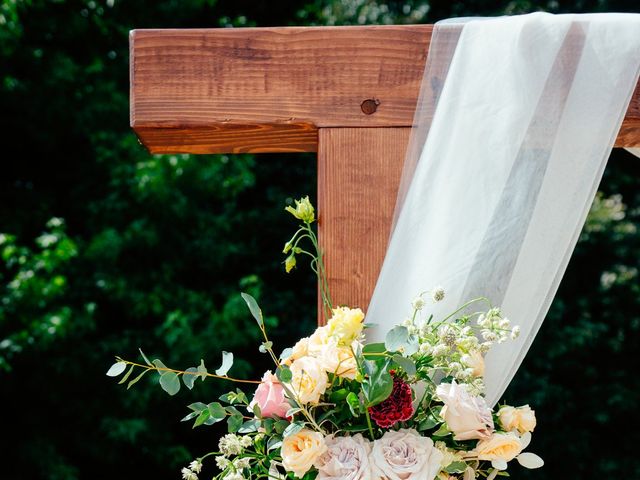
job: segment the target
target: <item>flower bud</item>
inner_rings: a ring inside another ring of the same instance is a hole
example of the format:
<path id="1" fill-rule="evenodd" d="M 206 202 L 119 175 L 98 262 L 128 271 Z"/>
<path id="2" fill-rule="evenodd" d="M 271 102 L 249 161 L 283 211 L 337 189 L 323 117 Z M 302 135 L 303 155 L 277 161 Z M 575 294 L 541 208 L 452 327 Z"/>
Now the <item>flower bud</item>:
<path id="1" fill-rule="evenodd" d="M 293 254 L 289 255 L 285 261 L 285 269 L 286 273 L 289 273 L 296 265 L 296 259 L 295 254 L 291 253 Z"/>
<path id="2" fill-rule="evenodd" d="M 313 222 L 315 218 L 314 208 L 310 201 L 308 196 L 307 196 L 295 201 L 296 207 L 288 206 L 284 209 L 292 214 L 296 218 L 308 224 Z"/>

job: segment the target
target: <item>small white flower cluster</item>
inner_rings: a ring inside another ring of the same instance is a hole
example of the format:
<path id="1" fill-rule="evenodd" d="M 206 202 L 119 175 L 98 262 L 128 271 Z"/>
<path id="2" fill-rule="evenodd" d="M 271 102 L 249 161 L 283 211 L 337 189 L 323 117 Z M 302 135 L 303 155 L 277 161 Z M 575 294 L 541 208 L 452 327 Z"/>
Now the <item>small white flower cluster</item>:
<path id="1" fill-rule="evenodd" d="M 202 468 L 202 464 L 200 460 L 195 460 L 190 463 L 188 467 L 182 468 L 181 472 L 183 480 L 198 480 L 198 475 Z"/>
<path id="2" fill-rule="evenodd" d="M 223 478 L 225 480 L 245 480 L 242 471 L 251 467 L 249 457 L 239 457 L 234 459 L 228 458 L 231 457 L 241 455 L 245 449 L 253 445 L 254 439 L 250 436 L 240 436 L 233 434 L 227 434 L 220 439 L 219 444 L 219 449 L 222 455 L 215 458 L 217 467 L 221 470 L 227 472 Z"/>
<path id="3" fill-rule="evenodd" d="M 481 345 L 481 351 L 485 352 L 489 350 L 494 343 L 502 344 L 510 338 L 514 340 L 520 335 L 520 326 L 512 326 L 509 319 L 501 316 L 500 308 L 492 308 L 485 314 L 481 314 L 477 320 L 477 324 L 481 329 L 480 334 L 484 341 Z"/>

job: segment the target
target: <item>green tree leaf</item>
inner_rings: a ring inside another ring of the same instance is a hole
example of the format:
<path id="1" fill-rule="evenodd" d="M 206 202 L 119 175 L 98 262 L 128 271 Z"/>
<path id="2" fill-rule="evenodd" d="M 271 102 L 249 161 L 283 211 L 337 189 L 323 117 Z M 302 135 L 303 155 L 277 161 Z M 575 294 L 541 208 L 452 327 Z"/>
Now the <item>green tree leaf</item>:
<path id="1" fill-rule="evenodd" d="M 224 351 L 222 353 L 222 363 L 220 367 L 215 371 L 216 375 L 222 376 L 226 376 L 227 373 L 233 364 L 234 358 L 233 353 Z"/>
<path id="2" fill-rule="evenodd" d="M 385 346 L 388 351 L 398 351 L 402 347 L 406 345 L 409 338 L 409 333 L 407 328 L 403 326 L 397 326 L 389 330 L 385 338 Z"/>
<path id="3" fill-rule="evenodd" d="M 198 376 L 197 372 L 199 371 L 195 367 L 191 367 L 187 369 L 186 368 L 185 372 L 182 377 L 183 382 L 187 388 L 191 390 L 193 388 L 195 380 L 199 377 Z"/>
<path id="4" fill-rule="evenodd" d="M 127 364 L 124 362 L 117 362 L 111 366 L 107 372 L 106 375 L 111 377 L 115 377 L 120 375 L 126 368 Z"/>

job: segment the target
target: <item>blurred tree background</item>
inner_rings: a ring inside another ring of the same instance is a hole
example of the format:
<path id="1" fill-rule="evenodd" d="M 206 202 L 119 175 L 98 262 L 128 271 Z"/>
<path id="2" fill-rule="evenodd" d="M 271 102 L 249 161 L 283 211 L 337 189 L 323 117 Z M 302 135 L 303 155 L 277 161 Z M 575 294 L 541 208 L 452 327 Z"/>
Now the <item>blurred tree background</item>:
<path id="1" fill-rule="evenodd" d="M 0 117 L 3 167 L 0 184 L 0 365 L 3 478 L 60 480 L 128 478 L 178 478 L 181 465 L 215 445 L 217 431 L 178 423 L 188 402 L 213 399 L 228 386 L 208 383 L 169 399 L 150 376 L 128 392 L 104 375 L 115 354 L 133 357 L 139 347 L 173 365 L 187 368 L 202 358 L 216 364 L 223 347 L 248 360 L 234 365 L 234 374 L 258 377 L 262 358 L 256 349 L 257 332 L 237 292 L 244 289 L 259 297 L 277 341 L 283 347 L 314 327 L 316 298 L 312 274 L 303 267 L 293 279 L 283 273 L 279 251 L 293 225 L 282 209 L 291 198 L 315 191 L 315 157 L 310 155 L 216 156 L 150 156 L 128 128 L 128 30 L 135 28 L 235 27 L 303 24 L 432 23 L 448 16 L 513 14 L 541 10 L 556 12 L 639 11 L 637 0 L 508 1 L 342 0 L 159 0 L 152 2 L 113 0 L 3 0 L 0 9 Z M 586 227 L 545 325 L 505 398 L 514 404 L 531 402 L 540 417 L 533 447 L 548 463 L 543 471 L 528 472 L 516 466 L 511 473 L 517 478 L 640 478 L 636 449 L 640 434 L 629 425 L 637 413 L 639 389 L 640 259 L 640 161 L 624 151 L 615 151 Z"/>

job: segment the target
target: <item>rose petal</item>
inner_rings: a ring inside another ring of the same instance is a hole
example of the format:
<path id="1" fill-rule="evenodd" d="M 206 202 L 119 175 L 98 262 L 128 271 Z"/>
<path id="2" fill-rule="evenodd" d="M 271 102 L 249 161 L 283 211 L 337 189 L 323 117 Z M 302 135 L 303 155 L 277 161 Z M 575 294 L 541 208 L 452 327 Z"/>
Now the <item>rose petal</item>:
<path id="1" fill-rule="evenodd" d="M 527 452 L 521 454 L 516 457 L 517 461 L 524 467 L 530 469 L 534 469 L 542 467 L 544 464 L 544 460 L 534 453 Z"/>
<path id="2" fill-rule="evenodd" d="M 493 460 L 492 463 L 493 468 L 494 468 L 497 470 L 506 470 L 507 468 L 507 462 L 503 460 Z"/>
<path id="3" fill-rule="evenodd" d="M 520 438 L 520 439 L 522 446 L 522 450 L 525 450 L 528 446 L 531 441 L 532 436 L 530 432 L 525 432 Z"/>

